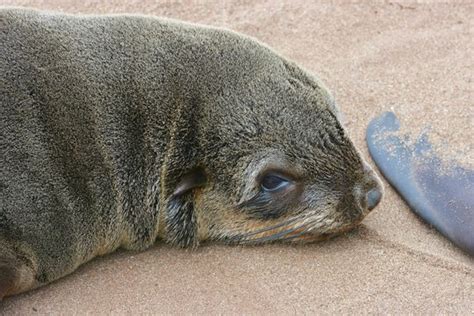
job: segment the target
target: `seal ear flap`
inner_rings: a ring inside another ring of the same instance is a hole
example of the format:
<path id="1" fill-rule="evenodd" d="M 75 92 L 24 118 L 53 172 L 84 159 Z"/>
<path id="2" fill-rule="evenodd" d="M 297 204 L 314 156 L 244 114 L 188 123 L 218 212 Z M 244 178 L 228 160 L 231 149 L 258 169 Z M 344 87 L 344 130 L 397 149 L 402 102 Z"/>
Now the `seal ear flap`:
<path id="1" fill-rule="evenodd" d="M 173 196 L 177 196 L 182 195 L 195 188 L 201 187 L 205 185 L 207 181 L 207 178 L 204 172 L 201 168 L 197 168 L 184 175 L 182 179 L 177 186 L 174 192 L 173 191 Z"/>
<path id="2" fill-rule="evenodd" d="M 204 172 L 200 167 L 184 175 L 182 179 L 178 184 L 167 204 L 166 224 L 167 238 L 171 243 L 184 247 L 195 247 L 198 245 L 197 230 L 197 223 L 194 208 L 194 199 L 193 190 L 206 184 L 207 178 Z"/>

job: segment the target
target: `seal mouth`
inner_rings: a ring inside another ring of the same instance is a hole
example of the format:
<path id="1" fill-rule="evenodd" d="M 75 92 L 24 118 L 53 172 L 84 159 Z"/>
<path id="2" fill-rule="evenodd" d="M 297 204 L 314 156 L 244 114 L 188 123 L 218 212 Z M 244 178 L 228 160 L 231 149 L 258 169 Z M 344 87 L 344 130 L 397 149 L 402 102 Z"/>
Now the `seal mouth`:
<path id="1" fill-rule="evenodd" d="M 319 234 L 305 233 L 299 236 L 296 236 L 291 240 L 288 241 L 294 242 L 305 243 L 309 243 L 323 241 L 328 240 L 355 229 L 359 225 L 361 221 L 359 221 L 359 222 L 341 227 L 324 233 Z"/>
<path id="2" fill-rule="evenodd" d="M 349 224 L 344 224 L 334 228 L 326 230 L 323 232 L 315 232 L 319 229 L 315 226 L 322 220 L 320 219 L 309 220 L 301 222 L 302 218 L 293 218 L 278 224 L 264 228 L 242 235 L 235 236 L 229 240 L 231 243 L 246 244 L 260 244 L 270 242 L 298 242 L 307 243 L 326 240 L 351 230 L 360 224 L 364 216 L 361 216 L 358 220 Z"/>

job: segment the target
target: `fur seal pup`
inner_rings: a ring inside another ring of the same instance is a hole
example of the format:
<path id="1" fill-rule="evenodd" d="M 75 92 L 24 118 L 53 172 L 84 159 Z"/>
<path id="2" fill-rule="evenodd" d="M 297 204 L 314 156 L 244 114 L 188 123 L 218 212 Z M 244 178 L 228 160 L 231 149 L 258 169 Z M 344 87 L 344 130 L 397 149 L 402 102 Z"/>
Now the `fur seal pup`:
<path id="1" fill-rule="evenodd" d="M 0 298 L 46 284 L 73 271 L 84 262 L 119 248 L 143 250 L 159 239 L 184 247 L 196 247 L 201 241 L 213 240 L 229 243 L 260 243 L 277 240 L 288 241 L 315 240 L 353 228 L 379 202 L 382 192 L 380 182 L 358 153 L 340 123 L 333 98 L 319 80 L 254 39 L 226 30 L 143 16 L 78 16 L 21 9 L 0 10 L 0 132 L 1 167 L 0 188 Z"/>

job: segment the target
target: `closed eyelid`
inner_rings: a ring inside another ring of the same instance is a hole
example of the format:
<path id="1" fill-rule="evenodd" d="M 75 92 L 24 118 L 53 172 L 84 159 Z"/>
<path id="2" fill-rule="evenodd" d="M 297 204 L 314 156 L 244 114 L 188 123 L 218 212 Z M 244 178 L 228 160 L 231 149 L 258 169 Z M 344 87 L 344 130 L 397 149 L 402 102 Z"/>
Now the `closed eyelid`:
<path id="1" fill-rule="evenodd" d="M 290 171 L 286 169 L 271 166 L 267 168 L 266 168 L 260 172 L 256 179 L 260 183 L 264 177 L 269 176 L 275 176 L 280 178 L 289 182 L 294 182 L 298 181 L 301 177 L 293 172 Z"/>

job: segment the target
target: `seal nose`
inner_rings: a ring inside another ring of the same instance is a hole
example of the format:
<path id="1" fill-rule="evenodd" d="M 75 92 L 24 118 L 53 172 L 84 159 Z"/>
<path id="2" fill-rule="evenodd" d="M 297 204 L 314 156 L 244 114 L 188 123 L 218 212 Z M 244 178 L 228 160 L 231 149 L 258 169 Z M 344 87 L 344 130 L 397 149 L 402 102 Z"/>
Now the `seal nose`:
<path id="1" fill-rule="evenodd" d="M 382 195 L 381 191 L 377 188 L 373 188 L 368 192 L 366 196 L 367 206 L 369 210 L 371 210 L 375 208 L 379 203 L 381 199 Z"/>
<path id="2" fill-rule="evenodd" d="M 382 198 L 383 194 L 383 188 L 382 184 L 380 180 L 373 170 L 372 170 L 368 164 L 364 163 L 363 165 L 364 175 L 363 180 L 363 188 L 360 192 L 359 198 L 361 203 L 361 205 L 365 206 L 368 211 L 372 210 L 378 205 Z"/>

